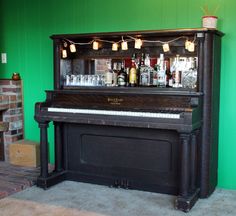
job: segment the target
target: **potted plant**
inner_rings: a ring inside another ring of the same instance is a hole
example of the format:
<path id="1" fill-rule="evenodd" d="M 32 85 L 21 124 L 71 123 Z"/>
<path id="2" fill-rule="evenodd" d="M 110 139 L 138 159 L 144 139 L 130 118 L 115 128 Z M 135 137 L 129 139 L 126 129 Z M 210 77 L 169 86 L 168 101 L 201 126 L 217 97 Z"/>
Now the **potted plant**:
<path id="1" fill-rule="evenodd" d="M 217 25 L 218 17 L 215 15 L 219 8 L 219 5 L 212 11 L 211 12 L 206 4 L 203 8 L 202 6 L 201 8 L 204 13 L 204 16 L 202 18 L 202 27 L 207 28 L 216 29 L 217 27 Z"/>

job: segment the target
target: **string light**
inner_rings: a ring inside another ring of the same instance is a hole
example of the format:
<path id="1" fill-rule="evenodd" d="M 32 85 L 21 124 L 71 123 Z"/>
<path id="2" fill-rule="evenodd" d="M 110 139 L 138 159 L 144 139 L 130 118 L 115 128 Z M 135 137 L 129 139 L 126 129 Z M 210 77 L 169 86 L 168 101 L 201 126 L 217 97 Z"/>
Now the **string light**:
<path id="1" fill-rule="evenodd" d="M 135 43 L 134 48 L 137 49 L 141 49 L 142 44 L 142 40 L 140 39 L 135 39 Z"/>
<path id="2" fill-rule="evenodd" d="M 185 43 L 185 49 L 187 49 L 188 51 L 189 46 L 191 42 L 192 41 L 186 40 Z"/>
<path id="3" fill-rule="evenodd" d="M 163 51 L 166 52 L 170 51 L 169 44 L 167 43 L 165 43 L 161 46 L 163 46 Z"/>
<path id="4" fill-rule="evenodd" d="M 195 50 L 195 44 L 192 42 L 190 42 L 190 43 L 187 50 L 190 52 L 194 52 Z"/>
<path id="5" fill-rule="evenodd" d="M 70 46 L 70 50 L 73 54 L 74 53 L 76 52 L 76 48 L 75 44 L 71 44 Z"/>
<path id="6" fill-rule="evenodd" d="M 124 50 L 128 50 L 128 45 L 127 41 L 123 41 L 121 44 L 121 49 Z"/>
<path id="7" fill-rule="evenodd" d="M 124 50 L 128 50 L 128 45 L 127 41 L 124 40 L 122 35 L 121 49 Z"/>
<path id="8" fill-rule="evenodd" d="M 112 51 L 118 51 L 118 43 L 113 43 L 112 46 Z"/>
<path id="9" fill-rule="evenodd" d="M 64 48 L 62 51 L 62 58 L 67 58 L 67 52 Z"/>
<path id="10" fill-rule="evenodd" d="M 162 47 L 164 52 L 166 52 L 170 51 L 170 45 L 174 42 L 176 41 L 185 39 L 184 45 L 186 50 L 190 52 L 194 52 L 195 50 L 195 45 L 196 35 L 195 35 L 193 41 L 189 40 L 189 38 L 185 36 L 181 36 L 168 41 L 154 40 L 148 40 L 137 38 L 132 36 L 126 35 L 126 39 L 124 40 L 123 36 L 121 36 L 121 40 L 117 41 L 104 40 L 100 39 L 92 40 L 88 42 L 83 43 L 71 41 L 71 40 L 64 38 L 63 43 L 64 48 L 62 51 L 62 56 L 63 58 L 67 58 L 67 50 L 65 49 L 68 45 L 67 42 L 71 43 L 70 44 L 70 51 L 72 52 L 76 52 L 76 45 L 88 45 L 92 44 L 92 48 L 97 51 L 101 45 L 99 42 L 103 42 L 112 44 L 112 51 L 118 51 L 120 45 L 122 50 L 128 50 L 128 43 L 134 41 L 134 48 L 137 49 L 141 49 L 143 43 L 157 43 L 161 44 Z"/>
<path id="11" fill-rule="evenodd" d="M 93 41 L 93 48 L 94 50 L 98 50 L 99 46 L 99 43 L 97 41 Z"/>
<path id="12" fill-rule="evenodd" d="M 186 40 L 185 43 L 185 49 L 189 51 L 190 52 L 194 52 L 195 50 L 195 43 L 194 43 L 196 39 L 196 36 L 195 36 L 193 41 Z"/>
<path id="13" fill-rule="evenodd" d="M 63 46 L 66 48 L 68 45 L 66 41 L 64 41 Z"/>

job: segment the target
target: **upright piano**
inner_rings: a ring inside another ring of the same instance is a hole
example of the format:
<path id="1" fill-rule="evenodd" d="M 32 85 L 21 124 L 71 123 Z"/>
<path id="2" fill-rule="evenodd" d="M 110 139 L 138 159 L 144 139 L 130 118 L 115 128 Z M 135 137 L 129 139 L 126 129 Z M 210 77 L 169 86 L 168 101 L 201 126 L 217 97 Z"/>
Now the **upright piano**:
<path id="1" fill-rule="evenodd" d="M 39 123 L 40 135 L 41 173 L 37 180 L 37 185 L 45 189 L 62 181 L 69 180 L 99 184 L 130 189 L 135 189 L 176 195 L 175 208 L 188 212 L 199 198 L 206 198 L 213 192 L 217 184 L 218 125 L 219 103 L 220 69 L 220 53 L 222 33 L 216 30 L 202 28 L 198 29 L 183 29 L 109 33 L 52 35 L 54 51 L 54 90 L 46 90 L 46 101 L 35 103 L 35 120 Z M 177 54 L 187 64 L 189 58 L 194 58 L 196 62 L 196 70 L 193 76 L 182 69 L 181 85 L 174 87 L 141 86 L 133 87 L 126 86 L 120 87 L 116 85 L 110 86 L 96 82 L 89 82 L 88 79 L 97 79 L 107 73 L 103 68 L 104 62 L 125 61 L 127 68 L 133 52 L 139 57 L 142 53 L 148 53 L 152 59 L 156 59 L 163 51 L 163 44 L 168 44 L 170 48 L 163 54 L 170 59 L 174 59 Z M 47 130 L 49 122 L 54 123 L 55 168 L 51 173 L 48 169 L 48 143 Z M 121 43 L 126 40 L 129 46 L 128 50 L 119 49 L 115 51 L 110 48 L 113 42 Z M 135 49 L 135 39 L 141 39 L 143 43 L 140 49 Z M 191 42 L 194 48 L 186 49 L 186 42 Z M 98 47 L 92 47 L 94 40 L 99 43 Z M 71 49 L 70 44 L 75 45 L 75 49 Z M 193 85 L 187 85 L 190 81 Z M 87 78 L 87 83 L 83 80 Z"/>

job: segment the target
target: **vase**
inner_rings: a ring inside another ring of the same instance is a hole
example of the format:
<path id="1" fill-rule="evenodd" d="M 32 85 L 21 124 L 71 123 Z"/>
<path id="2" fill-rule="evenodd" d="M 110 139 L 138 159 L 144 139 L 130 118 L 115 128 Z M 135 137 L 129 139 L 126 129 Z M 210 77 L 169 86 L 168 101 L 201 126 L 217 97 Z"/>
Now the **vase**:
<path id="1" fill-rule="evenodd" d="M 207 28 L 215 29 L 217 28 L 217 24 L 218 18 L 217 16 L 203 16 L 202 19 L 202 27 Z"/>
<path id="2" fill-rule="evenodd" d="M 13 73 L 12 76 L 12 80 L 16 81 L 21 79 L 19 73 Z"/>

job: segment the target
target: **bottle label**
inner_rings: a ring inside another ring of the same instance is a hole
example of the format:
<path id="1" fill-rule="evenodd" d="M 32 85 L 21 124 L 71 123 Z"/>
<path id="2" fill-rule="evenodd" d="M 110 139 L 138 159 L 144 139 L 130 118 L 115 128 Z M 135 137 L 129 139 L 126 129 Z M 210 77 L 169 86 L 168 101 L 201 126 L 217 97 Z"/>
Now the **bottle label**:
<path id="1" fill-rule="evenodd" d="M 106 84 L 107 86 L 111 86 L 112 85 L 112 81 L 113 75 L 109 70 L 106 74 Z"/>
<path id="2" fill-rule="evenodd" d="M 156 86 L 157 86 L 158 82 L 157 71 L 154 71 L 153 74 L 153 85 Z"/>
<path id="3" fill-rule="evenodd" d="M 135 68 L 131 68 L 130 71 L 129 78 L 129 82 L 132 84 L 136 84 L 137 80 L 136 69 Z"/>
<path id="4" fill-rule="evenodd" d="M 145 86 L 149 85 L 149 72 L 147 67 L 143 66 L 141 66 L 140 71 L 140 84 L 141 86 Z"/>
<path id="5" fill-rule="evenodd" d="M 122 75 L 118 75 L 117 81 L 119 86 L 125 86 L 126 84 L 125 80 L 125 76 L 121 74 Z"/>
<path id="6" fill-rule="evenodd" d="M 150 70 L 149 73 L 149 85 L 153 85 L 154 81 L 154 74 L 153 70 Z"/>
<path id="7" fill-rule="evenodd" d="M 150 84 L 149 83 L 148 74 L 146 73 L 142 73 L 140 77 L 140 85 L 146 86 Z"/>
<path id="8" fill-rule="evenodd" d="M 165 87 L 166 85 L 166 77 L 165 70 L 159 70 L 158 73 L 158 86 Z"/>

